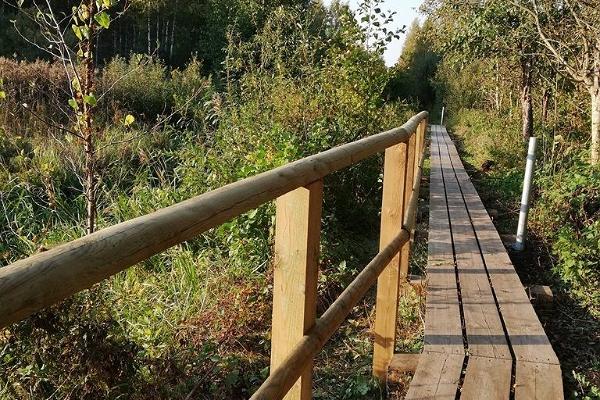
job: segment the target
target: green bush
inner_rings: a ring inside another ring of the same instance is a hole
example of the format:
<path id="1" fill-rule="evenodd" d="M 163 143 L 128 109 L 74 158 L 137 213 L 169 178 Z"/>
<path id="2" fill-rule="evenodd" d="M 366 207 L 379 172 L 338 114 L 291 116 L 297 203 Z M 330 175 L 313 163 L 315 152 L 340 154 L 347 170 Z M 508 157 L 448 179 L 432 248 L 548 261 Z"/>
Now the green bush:
<path id="1" fill-rule="evenodd" d="M 145 55 L 133 54 L 128 60 L 122 57 L 116 57 L 104 68 L 101 80 L 103 88 L 110 89 L 111 106 L 117 110 L 125 110 L 133 113 L 148 121 L 154 121 L 159 114 L 163 114 L 172 108 L 173 102 L 169 95 L 170 91 L 167 80 L 167 69 L 161 61 Z"/>
<path id="2" fill-rule="evenodd" d="M 572 165 L 555 173 L 551 173 L 547 169 L 540 172 L 536 180 L 540 193 L 532 212 L 534 226 L 552 243 L 552 250 L 557 259 L 554 269 L 559 276 L 592 311 L 600 316 L 600 293 L 596 290 L 600 285 L 600 169 L 590 166 L 586 160 L 587 156 L 586 152 L 576 157 Z"/>

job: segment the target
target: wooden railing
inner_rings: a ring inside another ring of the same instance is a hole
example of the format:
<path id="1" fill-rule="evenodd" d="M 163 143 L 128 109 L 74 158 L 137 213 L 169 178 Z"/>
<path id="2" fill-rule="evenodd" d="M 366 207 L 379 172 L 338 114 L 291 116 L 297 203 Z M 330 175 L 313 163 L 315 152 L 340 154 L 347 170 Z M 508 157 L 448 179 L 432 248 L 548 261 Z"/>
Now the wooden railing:
<path id="1" fill-rule="evenodd" d="M 358 302 L 377 281 L 376 317 L 374 331 L 373 374 L 383 381 L 394 350 L 399 290 L 407 279 L 410 243 L 414 230 L 423 155 L 423 147 L 428 113 L 422 111 L 407 121 L 403 126 L 334 148 L 226 186 L 160 210 L 113 226 L 14 263 L 0 269 L 0 329 L 35 312 L 62 300 L 170 247 L 192 238 L 264 203 L 276 199 L 276 222 L 271 359 L 271 374 L 254 395 L 252 399 L 307 399 L 311 397 L 312 360 Z M 349 166 L 385 150 L 383 196 L 381 218 L 380 251 L 333 303 L 320 318 L 316 318 L 317 284 L 323 178 L 333 172 Z"/>

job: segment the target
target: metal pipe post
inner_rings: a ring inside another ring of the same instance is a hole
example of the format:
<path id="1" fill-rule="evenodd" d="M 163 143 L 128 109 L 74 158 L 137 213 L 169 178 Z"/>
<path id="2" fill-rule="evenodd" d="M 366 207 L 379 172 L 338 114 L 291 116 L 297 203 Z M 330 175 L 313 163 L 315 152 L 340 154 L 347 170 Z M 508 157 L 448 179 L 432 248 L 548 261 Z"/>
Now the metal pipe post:
<path id="1" fill-rule="evenodd" d="M 440 126 L 441 125 L 443 125 L 444 117 L 445 108 L 443 105 L 441 112 Z"/>
<path id="2" fill-rule="evenodd" d="M 536 146 L 537 148 L 537 141 L 536 137 L 531 137 L 529 141 L 525 174 L 524 178 L 523 187 L 520 210 L 517 232 L 516 241 L 512 247 L 514 250 L 521 251 L 524 249 L 525 245 L 526 230 L 529 207 L 529 201 L 533 175 L 534 169 Z"/>

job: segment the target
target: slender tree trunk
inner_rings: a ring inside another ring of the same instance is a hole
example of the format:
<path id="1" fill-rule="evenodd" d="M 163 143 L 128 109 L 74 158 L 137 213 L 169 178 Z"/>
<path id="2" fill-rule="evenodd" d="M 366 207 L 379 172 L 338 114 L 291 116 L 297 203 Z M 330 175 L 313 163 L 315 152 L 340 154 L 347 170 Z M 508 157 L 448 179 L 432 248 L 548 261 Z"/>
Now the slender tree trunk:
<path id="1" fill-rule="evenodd" d="M 163 30 L 163 36 L 164 50 L 163 52 L 166 58 L 168 55 L 167 51 L 169 47 L 169 33 L 170 21 L 168 17 L 167 16 L 165 23 L 165 27 Z"/>
<path id="2" fill-rule="evenodd" d="M 157 57 L 160 57 L 161 44 L 160 41 L 160 12 L 158 12 L 156 18 L 156 33 L 155 38 L 156 36 L 156 42 L 155 46 L 157 55 Z"/>
<path id="3" fill-rule="evenodd" d="M 170 43 L 169 55 L 169 59 L 170 63 L 172 63 L 173 53 L 175 34 L 176 23 L 176 19 L 177 5 L 178 1 L 176 0 L 175 0 L 174 7 L 175 11 L 176 10 L 173 14 Z"/>
<path id="4" fill-rule="evenodd" d="M 150 11 L 148 11 L 147 20 L 147 52 L 149 56 L 152 52 L 151 43 L 151 20 Z"/>
<path id="5" fill-rule="evenodd" d="M 546 125 L 548 114 L 548 106 L 550 99 L 550 89 L 546 88 L 544 90 L 542 101 L 542 105 L 541 122 L 543 126 L 547 126 Z"/>
<path id="6" fill-rule="evenodd" d="M 84 140 L 85 162 L 85 186 L 86 208 L 87 217 L 86 220 L 86 231 L 88 235 L 94 232 L 96 223 L 96 156 L 94 142 L 93 111 L 93 107 L 85 102 L 83 98 L 79 100 L 83 111 L 82 135 Z M 91 22 L 90 27 L 90 38 L 82 42 L 84 54 L 84 65 L 85 73 L 82 91 L 83 96 L 91 95 L 94 91 L 95 81 L 94 42 L 95 25 Z M 96 0 L 88 0 L 87 5 L 90 16 L 90 21 L 92 21 L 96 12 Z"/>
<path id="7" fill-rule="evenodd" d="M 496 61 L 495 68 L 495 86 L 494 101 L 495 111 L 498 112 L 500 111 L 500 96 L 499 79 L 500 81 L 499 72 L 499 66 L 497 62 Z"/>
<path id="8" fill-rule="evenodd" d="M 594 86 L 590 89 L 591 95 L 592 104 L 591 121 L 591 136 L 592 140 L 591 149 L 591 165 L 597 165 L 600 161 L 600 86 L 599 82 L 600 78 L 596 77 Z"/>
<path id="9" fill-rule="evenodd" d="M 117 29 L 113 29 L 112 35 L 113 37 L 113 52 L 112 56 L 118 54 L 120 48 L 121 47 L 117 45 L 118 38 L 119 40 L 119 36 L 117 33 Z"/>
<path id="10" fill-rule="evenodd" d="M 533 108 L 531 92 L 532 80 L 532 62 L 531 57 L 523 57 L 521 60 L 521 71 L 522 75 L 521 84 L 521 98 L 522 120 L 522 134 L 523 140 L 527 141 L 533 135 Z"/>

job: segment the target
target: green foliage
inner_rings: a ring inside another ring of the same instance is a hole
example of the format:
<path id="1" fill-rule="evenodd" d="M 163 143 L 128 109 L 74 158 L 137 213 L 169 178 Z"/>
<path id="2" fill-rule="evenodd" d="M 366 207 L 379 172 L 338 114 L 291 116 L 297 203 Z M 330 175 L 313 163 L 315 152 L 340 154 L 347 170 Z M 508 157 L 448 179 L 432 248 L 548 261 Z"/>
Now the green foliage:
<path id="1" fill-rule="evenodd" d="M 596 400 L 600 399 L 600 387 L 594 384 L 587 379 L 583 374 L 573 371 L 573 377 L 577 382 L 578 386 L 582 389 L 581 392 L 588 393 L 581 395 L 579 391 L 575 391 L 572 395 L 574 399 L 591 400 Z"/>
<path id="2" fill-rule="evenodd" d="M 537 180 L 542 189 L 539 200 L 534 210 L 536 222 L 545 236 L 553 242 L 553 252 L 558 259 L 553 269 L 583 302 L 587 306 L 598 315 L 600 315 L 600 293 L 596 290 L 589 290 L 600 286 L 600 169 L 589 166 L 585 161 L 585 156 L 581 154 L 578 162 L 554 174 L 542 175 Z"/>
<path id="3" fill-rule="evenodd" d="M 391 99 L 401 98 L 423 109 L 432 109 L 436 100 L 436 95 L 433 83 L 439 61 L 439 55 L 432 50 L 433 45 L 430 38 L 432 26 L 428 19 L 421 27 L 416 19 L 409 29 L 403 49 L 399 59 L 394 68 L 394 74 L 386 89 L 386 98 Z"/>
<path id="4" fill-rule="evenodd" d="M 478 168 L 487 160 L 491 160 L 498 165 L 503 173 L 521 165 L 526 153 L 526 145 L 521 138 L 518 125 L 519 121 L 504 115 L 498 116 L 475 109 L 464 108 L 457 114 L 452 114 L 450 123 L 454 126 L 454 131 L 460 138 L 467 152 L 469 162 Z"/>
<path id="5" fill-rule="evenodd" d="M 222 74 L 206 76 L 207 65 L 194 58 L 182 69 L 172 69 L 158 58 L 133 54 L 126 59 L 118 56 L 98 72 L 100 78 L 96 96 L 90 93 L 84 104 L 95 104 L 100 130 L 96 143 L 99 178 L 98 228 L 125 221 L 325 149 L 400 125 L 412 113 L 406 106 L 384 100 L 384 91 L 390 76 L 378 52 L 365 50 L 368 26 L 359 26 L 347 7 L 338 5 L 327 11 L 322 5 L 273 7 L 269 13 L 253 2 L 238 2 L 243 12 L 263 19 L 256 35 L 245 39 L 245 33 L 232 27 Z M 271 252 L 274 206 L 271 202 L 152 258 L 75 297 L 59 307 L 37 315 L 2 333 L 1 362 L 0 397 L 48 396 L 88 398 L 184 398 L 194 391 L 215 398 L 248 398 L 268 372 Z M 79 229 L 85 210 L 80 178 L 83 164 L 77 139 L 61 131 L 50 139 L 46 131 L 28 123 L 29 134 L 18 135 L 15 127 L 0 136 L 0 227 L 3 239 L 0 250 L 2 265 L 82 235 Z M 375 251 L 380 195 L 381 158 L 373 157 L 359 166 L 330 176 L 326 181 L 322 249 L 322 278 L 319 290 L 326 304 L 338 294 Z M 325 397 L 356 398 L 379 392 L 370 376 L 370 341 L 363 321 L 353 327 L 354 354 L 340 353 L 347 364 L 359 352 L 362 365 L 338 391 Z M 8 81 L 8 98 L 30 82 L 26 76 L 20 86 Z M 38 100 L 34 109 L 45 115 L 44 102 Z M 194 5 L 182 0 L 182 11 Z M 10 63 L 12 77 L 20 70 Z M 111 31 L 122 22 L 110 21 Z M 165 6 L 148 2 L 149 8 Z"/>

